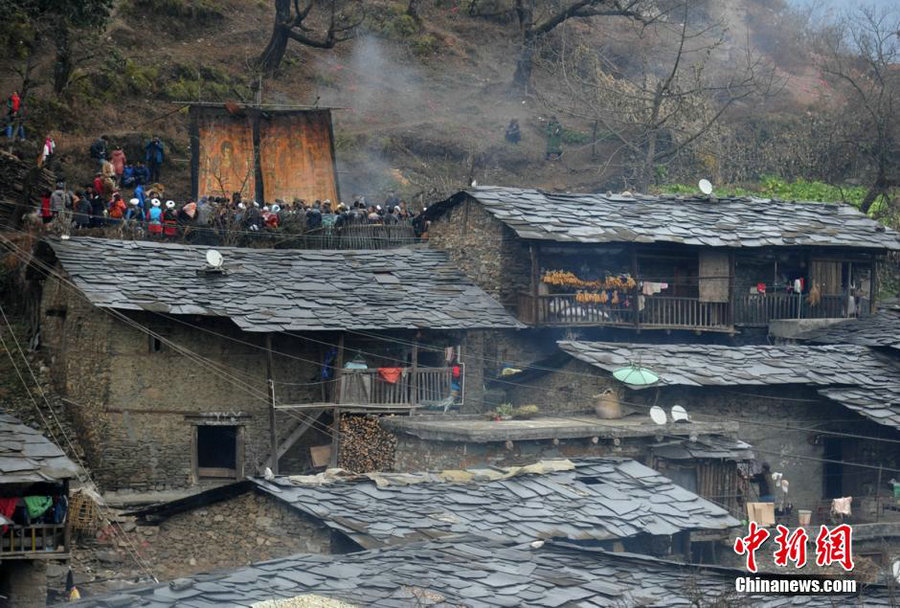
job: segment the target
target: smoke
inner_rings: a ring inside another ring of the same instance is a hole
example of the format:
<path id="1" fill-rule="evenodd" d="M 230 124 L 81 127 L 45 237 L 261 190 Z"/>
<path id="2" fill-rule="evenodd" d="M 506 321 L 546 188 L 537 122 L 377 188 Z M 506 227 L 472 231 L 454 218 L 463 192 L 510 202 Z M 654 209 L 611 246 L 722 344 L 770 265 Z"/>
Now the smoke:
<path id="1" fill-rule="evenodd" d="M 402 177 L 388 158 L 388 152 L 395 153 L 396 137 L 422 123 L 434 118 L 437 108 L 429 105 L 425 91 L 425 79 L 412 58 L 405 55 L 405 49 L 392 49 L 374 36 L 364 36 L 354 41 L 349 54 L 343 57 L 333 53 L 319 56 L 315 69 L 321 75 L 319 89 L 320 105 L 343 108 L 335 113 L 338 164 L 342 198 L 348 202 L 357 194 L 372 199 L 383 197 L 385 192 L 396 187 L 403 188 Z"/>

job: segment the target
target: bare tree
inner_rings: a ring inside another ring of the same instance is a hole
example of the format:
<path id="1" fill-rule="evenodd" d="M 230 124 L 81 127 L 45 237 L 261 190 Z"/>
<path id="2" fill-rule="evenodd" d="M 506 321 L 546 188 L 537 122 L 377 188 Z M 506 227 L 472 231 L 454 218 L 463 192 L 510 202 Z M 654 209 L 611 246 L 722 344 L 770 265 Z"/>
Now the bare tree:
<path id="1" fill-rule="evenodd" d="M 258 67 L 264 72 L 270 74 L 275 72 L 280 66 L 290 40 L 296 41 L 306 46 L 325 49 L 333 48 L 337 43 L 347 40 L 362 20 L 361 14 L 356 14 L 362 5 L 356 0 L 349 0 L 343 3 L 336 0 L 328 0 L 326 8 L 326 24 L 317 30 L 313 23 L 314 19 L 313 10 L 317 3 L 313 0 L 291 0 L 274 0 L 275 8 L 275 20 L 271 36 L 267 45 L 257 60 Z"/>
<path id="2" fill-rule="evenodd" d="M 680 8 L 680 24 L 636 32 L 642 43 L 629 46 L 633 54 L 641 54 L 639 70 L 618 66 L 589 47 L 582 46 L 571 52 L 565 51 L 548 67 L 558 74 L 563 87 L 562 96 L 544 98 L 549 106 L 572 117 L 598 123 L 608 138 L 619 145 L 606 164 L 619 155 L 624 156 L 634 173 L 627 177 L 630 186 L 645 191 L 658 174 L 665 174 L 667 166 L 675 159 L 697 148 L 734 104 L 755 95 L 766 95 L 776 85 L 774 71 L 747 50 L 738 65 L 714 75 L 710 63 L 715 51 L 725 43 L 725 28 L 720 22 L 691 27 L 690 1 L 685 1 Z"/>
<path id="3" fill-rule="evenodd" d="M 515 11 L 521 35 L 521 47 L 513 80 L 513 87 L 516 92 L 524 92 L 530 84 L 534 65 L 534 59 L 538 43 L 542 38 L 569 19 L 583 19 L 601 16 L 606 17 L 619 16 L 649 22 L 653 20 L 658 13 L 653 0 L 544 0 L 539 3 L 535 0 L 515 0 Z"/>
<path id="4" fill-rule="evenodd" d="M 887 197 L 890 188 L 900 185 L 900 128 L 897 114 L 900 109 L 900 72 L 897 68 L 897 62 L 900 57 L 900 20 L 886 11 L 878 12 L 870 8 L 861 8 L 857 12 L 846 15 L 842 22 L 821 36 L 822 71 L 834 85 L 843 102 L 835 128 L 843 134 L 843 144 L 854 149 L 857 155 L 865 159 L 867 166 L 859 169 L 868 184 L 868 190 L 860 209 L 867 213 L 880 196 Z"/>

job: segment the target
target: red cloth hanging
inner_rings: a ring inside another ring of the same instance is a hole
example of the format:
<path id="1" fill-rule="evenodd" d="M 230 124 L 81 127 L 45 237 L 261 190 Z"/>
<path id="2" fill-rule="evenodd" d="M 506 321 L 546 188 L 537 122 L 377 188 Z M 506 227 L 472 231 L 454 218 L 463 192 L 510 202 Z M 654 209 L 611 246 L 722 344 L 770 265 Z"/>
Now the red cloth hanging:
<path id="1" fill-rule="evenodd" d="M 403 368 L 397 367 L 382 367 L 378 369 L 378 374 L 381 379 L 392 384 L 396 384 L 402 376 Z"/>
<path id="2" fill-rule="evenodd" d="M 11 519 L 18 501 L 18 498 L 0 498 L 0 515 L 8 519 Z M 8 526 L 3 526 L 2 533 L 7 531 Z"/>

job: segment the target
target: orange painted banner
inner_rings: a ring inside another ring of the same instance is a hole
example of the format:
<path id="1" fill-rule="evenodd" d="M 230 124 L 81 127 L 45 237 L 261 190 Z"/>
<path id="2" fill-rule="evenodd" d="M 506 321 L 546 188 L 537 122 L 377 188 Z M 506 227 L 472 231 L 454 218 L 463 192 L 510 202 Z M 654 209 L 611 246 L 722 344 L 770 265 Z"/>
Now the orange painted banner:
<path id="1" fill-rule="evenodd" d="M 257 154 L 265 202 L 273 202 L 277 197 L 287 202 L 299 197 L 311 204 L 315 199 L 339 202 L 332 138 L 331 114 L 328 109 L 276 111 L 248 108 L 202 107 L 191 107 L 194 134 L 192 168 L 196 177 L 196 195 L 221 196 L 230 198 L 233 192 L 240 192 L 244 200 L 254 200 L 259 190 L 256 178 L 255 154 Z M 254 124 L 258 125 L 258 149 L 254 150 Z"/>
<path id="2" fill-rule="evenodd" d="M 205 114 L 198 117 L 197 121 L 199 140 L 198 195 L 231 197 L 233 192 L 239 192 L 245 200 L 254 198 L 255 189 L 254 153 L 251 124 L 249 117 L 214 116 Z"/>
<path id="3" fill-rule="evenodd" d="M 289 202 L 296 197 L 311 203 L 317 199 L 338 202 L 332 140 L 330 112 L 326 110 L 318 111 L 310 111 L 262 116 L 260 123 L 260 160 L 266 199 L 270 202 L 278 198 Z"/>

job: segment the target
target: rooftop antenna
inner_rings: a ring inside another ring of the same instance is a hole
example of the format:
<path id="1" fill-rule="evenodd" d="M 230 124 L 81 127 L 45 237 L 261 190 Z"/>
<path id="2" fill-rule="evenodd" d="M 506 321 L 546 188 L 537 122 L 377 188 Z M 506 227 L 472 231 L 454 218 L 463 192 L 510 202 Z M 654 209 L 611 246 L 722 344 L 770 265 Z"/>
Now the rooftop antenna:
<path id="1" fill-rule="evenodd" d="M 709 180 L 704 178 L 698 182 L 698 186 L 700 190 L 704 195 L 709 196 L 713 192 L 713 188 L 712 184 Z"/>

